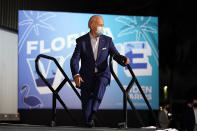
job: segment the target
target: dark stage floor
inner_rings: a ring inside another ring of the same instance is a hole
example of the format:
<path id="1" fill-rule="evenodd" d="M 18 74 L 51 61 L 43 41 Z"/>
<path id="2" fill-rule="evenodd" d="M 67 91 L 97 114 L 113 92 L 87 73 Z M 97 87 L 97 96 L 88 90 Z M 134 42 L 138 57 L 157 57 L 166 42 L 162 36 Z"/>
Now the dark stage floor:
<path id="1" fill-rule="evenodd" d="M 0 127 L 0 131 L 36 131 L 34 130 L 39 131 L 120 131 L 124 130 L 137 131 L 155 131 L 155 129 L 151 129 L 137 128 L 129 128 L 125 129 L 115 128 L 102 127 L 86 128 L 82 127 L 66 126 L 60 126 L 52 127 L 36 125 L 17 124 L 2 124 L 1 122 Z"/>

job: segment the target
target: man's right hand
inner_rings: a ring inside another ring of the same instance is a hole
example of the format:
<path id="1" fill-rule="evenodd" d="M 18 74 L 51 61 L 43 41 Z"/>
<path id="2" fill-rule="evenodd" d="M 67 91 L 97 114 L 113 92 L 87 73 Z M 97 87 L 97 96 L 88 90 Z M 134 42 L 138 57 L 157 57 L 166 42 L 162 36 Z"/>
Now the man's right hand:
<path id="1" fill-rule="evenodd" d="M 84 82 L 81 76 L 80 75 L 76 75 L 74 78 L 75 83 L 77 87 L 80 87 L 81 82 Z"/>

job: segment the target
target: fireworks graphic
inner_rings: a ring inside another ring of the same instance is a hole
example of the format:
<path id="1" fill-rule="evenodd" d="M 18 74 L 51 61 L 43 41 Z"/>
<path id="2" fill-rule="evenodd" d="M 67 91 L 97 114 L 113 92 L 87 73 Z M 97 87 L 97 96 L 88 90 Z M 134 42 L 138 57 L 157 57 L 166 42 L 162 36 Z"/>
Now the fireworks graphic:
<path id="1" fill-rule="evenodd" d="M 146 17 L 140 16 L 142 17 L 136 16 L 135 15 L 132 19 L 131 17 L 120 16 L 116 18 L 115 17 L 115 21 L 122 23 L 124 26 L 120 32 L 119 32 L 117 37 L 119 38 L 120 37 L 136 33 L 136 41 L 143 40 L 148 41 L 153 50 L 153 56 L 158 66 L 158 51 L 157 45 L 154 44 L 157 42 L 153 34 L 158 33 L 156 28 L 155 30 L 153 27 L 157 27 L 158 26 L 156 22 L 152 22 L 151 19 L 151 17 Z M 149 26 L 150 25 L 152 26 Z"/>
<path id="2" fill-rule="evenodd" d="M 19 26 L 22 26 L 26 25 L 27 26 L 21 37 L 19 41 L 19 53 L 22 48 L 26 39 L 32 31 L 33 29 L 35 33 L 38 37 L 39 35 L 39 28 L 43 28 L 54 31 L 55 29 L 51 25 L 46 22 L 48 20 L 56 16 L 54 13 L 48 12 L 41 13 L 37 11 L 23 11 L 24 15 L 26 18 L 26 19 L 19 22 Z"/>

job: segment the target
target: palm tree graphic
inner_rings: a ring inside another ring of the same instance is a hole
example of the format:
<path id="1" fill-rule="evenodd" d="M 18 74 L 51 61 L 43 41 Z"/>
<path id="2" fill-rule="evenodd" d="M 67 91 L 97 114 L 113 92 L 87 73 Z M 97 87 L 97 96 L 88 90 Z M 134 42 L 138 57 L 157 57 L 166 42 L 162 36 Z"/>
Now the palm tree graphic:
<path id="1" fill-rule="evenodd" d="M 134 18 L 124 16 L 120 16 L 115 18 L 115 21 L 122 23 L 124 26 L 120 32 L 118 33 L 118 37 L 120 37 L 131 34 L 136 33 L 136 40 L 139 41 L 141 37 L 142 38 L 147 41 L 151 46 L 153 50 L 153 56 L 158 66 L 158 49 L 156 45 L 154 44 L 157 43 L 157 42 L 154 36 L 153 35 L 154 33 L 158 33 L 156 28 L 155 30 L 153 27 L 157 27 L 158 26 L 157 22 L 155 22 L 151 21 L 151 17 L 146 17 L 140 16 L 142 17 L 136 16 L 134 16 Z M 148 26 L 148 24 L 151 24 L 151 26 Z"/>
<path id="2" fill-rule="evenodd" d="M 19 22 L 19 26 L 22 26 L 27 25 L 27 27 L 23 33 L 19 41 L 19 53 L 20 51 L 21 50 L 23 46 L 25 41 L 29 35 L 32 30 L 34 30 L 35 34 L 38 36 L 39 36 L 39 28 L 43 28 L 54 31 L 56 29 L 54 28 L 49 24 L 46 21 L 56 16 L 56 14 L 51 12 L 47 12 L 31 11 L 23 11 L 23 13 L 26 18 L 26 19 Z"/>

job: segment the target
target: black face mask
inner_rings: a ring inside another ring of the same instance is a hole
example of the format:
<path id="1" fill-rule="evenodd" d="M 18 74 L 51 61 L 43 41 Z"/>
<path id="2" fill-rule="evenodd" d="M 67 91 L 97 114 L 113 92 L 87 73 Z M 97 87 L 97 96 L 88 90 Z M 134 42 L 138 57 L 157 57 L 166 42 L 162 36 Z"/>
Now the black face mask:
<path id="1" fill-rule="evenodd" d="M 197 103 L 193 104 L 193 107 L 196 108 L 197 108 Z"/>

